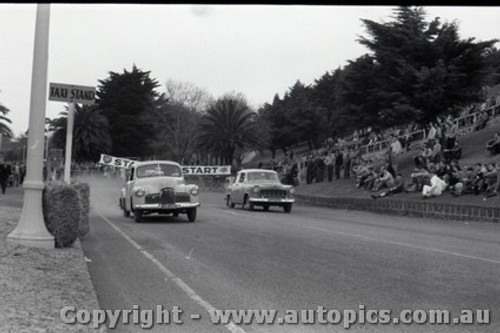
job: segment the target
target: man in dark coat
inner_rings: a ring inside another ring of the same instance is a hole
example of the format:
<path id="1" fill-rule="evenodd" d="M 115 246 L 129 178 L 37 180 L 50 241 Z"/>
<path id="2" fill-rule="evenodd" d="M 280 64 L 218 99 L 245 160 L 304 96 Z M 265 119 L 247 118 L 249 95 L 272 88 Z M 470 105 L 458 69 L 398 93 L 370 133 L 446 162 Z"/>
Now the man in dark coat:
<path id="1" fill-rule="evenodd" d="M 335 175 L 337 180 L 340 179 L 341 171 L 343 164 L 343 156 L 342 151 L 338 150 L 337 151 L 335 155 Z"/>
<path id="2" fill-rule="evenodd" d="M 0 165 L 0 185 L 2 190 L 2 194 L 6 194 L 5 193 L 9 178 L 11 174 L 11 169 L 9 165 L 2 161 Z"/>

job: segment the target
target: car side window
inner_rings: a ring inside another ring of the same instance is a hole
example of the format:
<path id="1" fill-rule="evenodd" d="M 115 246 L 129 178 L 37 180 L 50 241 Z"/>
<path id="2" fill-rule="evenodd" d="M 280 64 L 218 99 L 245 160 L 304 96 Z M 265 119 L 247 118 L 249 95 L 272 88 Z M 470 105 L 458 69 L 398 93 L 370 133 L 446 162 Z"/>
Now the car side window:
<path id="1" fill-rule="evenodd" d="M 245 181 L 245 174 L 243 173 L 239 175 L 241 176 L 240 177 L 239 182 L 242 183 Z"/>

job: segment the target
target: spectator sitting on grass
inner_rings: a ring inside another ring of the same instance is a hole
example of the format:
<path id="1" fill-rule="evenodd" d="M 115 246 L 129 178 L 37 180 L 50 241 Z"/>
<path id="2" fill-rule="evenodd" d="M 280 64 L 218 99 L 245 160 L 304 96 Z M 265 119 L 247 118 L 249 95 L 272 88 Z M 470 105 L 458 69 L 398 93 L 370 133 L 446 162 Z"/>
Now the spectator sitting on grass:
<path id="1" fill-rule="evenodd" d="M 447 187 L 447 183 L 442 179 L 437 176 L 436 173 L 432 172 L 431 173 L 430 185 L 424 185 L 423 187 L 422 194 L 424 199 L 435 196 L 440 196 L 445 191 Z"/>
<path id="2" fill-rule="evenodd" d="M 360 185 L 364 187 L 364 189 L 369 191 L 373 190 L 375 183 L 379 177 L 379 175 L 375 169 L 371 166 L 370 168 L 369 166 L 369 173 L 362 181 L 362 185 Z"/>
<path id="3" fill-rule="evenodd" d="M 486 172 L 486 168 L 480 163 L 476 163 L 474 170 L 475 175 L 474 177 L 473 184 L 474 194 L 477 195 L 484 191 L 485 189 L 485 180 L 484 175 Z"/>
<path id="4" fill-rule="evenodd" d="M 363 186 L 364 186 L 364 182 L 368 177 L 373 169 L 372 165 L 367 161 L 365 162 L 361 162 L 355 173 L 356 179 L 356 187 L 359 188 Z"/>
<path id="5" fill-rule="evenodd" d="M 414 157 L 415 167 L 420 167 L 427 168 L 429 162 L 433 160 L 433 151 L 430 147 L 428 142 L 426 142 L 423 147 L 420 148 L 421 151 Z"/>
<path id="6" fill-rule="evenodd" d="M 486 145 L 486 149 L 492 154 L 490 155 L 495 155 L 499 153 L 500 153 L 500 132 L 498 132 L 494 134 L 494 138 L 492 140 L 488 141 Z"/>
<path id="7" fill-rule="evenodd" d="M 420 192 L 423 188 L 423 186 L 429 183 L 430 175 L 429 171 L 425 168 L 420 166 L 417 166 L 414 171 L 411 175 L 411 184 L 406 188 L 406 192 Z"/>
<path id="8" fill-rule="evenodd" d="M 438 176 L 444 180 L 446 182 L 452 186 L 456 183 L 460 181 L 461 175 L 460 176 L 461 171 L 460 167 L 456 161 L 452 161 L 451 163 L 446 163 L 438 172 Z"/>
<path id="9" fill-rule="evenodd" d="M 493 190 L 484 197 L 483 200 L 484 201 L 488 198 L 493 196 L 497 196 L 499 194 L 500 190 L 500 163 L 498 164 L 496 164 L 496 172 L 497 174 L 496 179 L 496 183 L 493 188 Z"/>
<path id="10" fill-rule="evenodd" d="M 485 183 L 484 188 L 486 195 L 494 192 L 497 182 L 497 172 L 495 163 L 491 163 L 486 166 L 486 171 L 484 174 Z"/>
<path id="11" fill-rule="evenodd" d="M 372 197 L 374 199 L 380 198 L 403 192 L 405 187 L 403 177 L 401 173 L 398 173 L 394 181 L 394 186 L 390 188 L 386 191 L 382 192 L 381 193 L 377 195 L 373 194 Z"/>
<path id="12" fill-rule="evenodd" d="M 385 165 L 381 168 L 378 179 L 376 179 L 374 186 L 373 191 L 378 191 L 383 188 L 389 188 L 389 189 L 395 186 L 394 178 L 393 176 L 388 170 L 386 165 Z"/>
<path id="13" fill-rule="evenodd" d="M 459 181 L 455 184 L 453 188 L 450 188 L 450 193 L 454 196 L 459 196 L 465 194 L 471 194 L 475 193 L 474 186 L 474 179 L 475 177 L 474 172 L 474 168 L 472 167 L 468 167 L 465 172 L 460 173 Z"/>

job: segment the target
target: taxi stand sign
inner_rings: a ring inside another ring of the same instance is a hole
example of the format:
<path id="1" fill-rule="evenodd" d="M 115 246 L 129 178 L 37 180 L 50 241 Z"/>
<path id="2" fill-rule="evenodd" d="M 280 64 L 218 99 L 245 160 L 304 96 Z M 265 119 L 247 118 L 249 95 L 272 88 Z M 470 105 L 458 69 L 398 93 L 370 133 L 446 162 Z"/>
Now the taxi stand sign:
<path id="1" fill-rule="evenodd" d="M 56 101 L 71 103 L 91 104 L 95 103 L 96 87 L 86 86 L 72 85 L 56 83 L 50 83 L 49 92 L 49 100 Z"/>
<path id="2" fill-rule="evenodd" d="M 75 103 L 84 104 L 95 104 L 95 99 L 96 91 L 95 87 L 84 86 L 55 83 L 50 83 L 49 92 L 49 100 L 69 103 L 67 123 L 66 140 L 66 149 L 64 171 L 64 181 L 69 184 L 70 180 L 72 147 L 74 116 Z"/>

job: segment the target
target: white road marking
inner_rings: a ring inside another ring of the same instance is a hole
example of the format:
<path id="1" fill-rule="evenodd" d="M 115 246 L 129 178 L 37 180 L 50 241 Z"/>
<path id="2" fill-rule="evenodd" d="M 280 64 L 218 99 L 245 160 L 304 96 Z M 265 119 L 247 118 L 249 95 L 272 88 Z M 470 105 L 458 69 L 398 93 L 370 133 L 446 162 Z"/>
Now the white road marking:
<path id="1" fill-rule="evenodd" d="M 166 275 L 168 279 L 172 280 L 174 284 L 187 294 L 187 296 L 193 300 L 199 305 L 204 308 L 207 312 L 214 311 L 218 311 L 215 307 L 205 300 L 200 296 L 180 278 L 176 277 L 174 273 L 172 272 L 151 254 L 140 245 L 136 242 L 123 231 L 107 218 L 100 213 L 96 212 L 98 216 L 102 218 L 105 221 L 149 260 Z M 235 333 L 246 333 L 242 328 L 231 322 L 225 326 L 230 332 Z"/>
<path id="2" fill-rule="evenodd" d="M 489 259 L 460 253 L 456 252 L 426 247 L 382 239 L 358 234 L 350 233 L 323 228 L 304 225 L 299 225 L 293 224 L 293 226 L 300 228 L 304 228 L 324 232 L 328 232 L 340 235 L 378 242 L 386 244 L 401 246 L 414 249 L 423 250 L 428 252 L 432 252 L 449 255 L 462 258 L 469 259 L 491 263 L 500 265 L 500 261 L 498 260 Z M 222 209 L 216 211 L 221 211 L 229 214 L 244 217 L 251 217 L 255 220 L 268 220 L 257 216 L 253 216 L 245 212 L 239 213 Z M 214 211 L 217 209 L 213 209 Z"/>
<path id="3" fill-rule="evenodd" d="M 490 259 L 469 255 L 463 254 L 456 252 L 438 249 L 425 247 L 394 241 L 386 240 L 378 238 L 356 234 L 337 231 L 321 228 L 309 226 L 301 226 L 301 227 L 318 231 L 335 233 L 340 235 L 352 237 L 359 238 L 367 240 L 379 242 L 392 245 L 396 245 L 430 252 L 434 252 L 463 258 L 476 260 L 500 265 L 500 261 L 496 260 Z"/>

